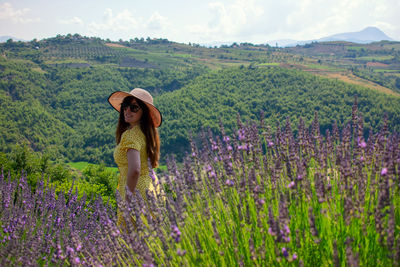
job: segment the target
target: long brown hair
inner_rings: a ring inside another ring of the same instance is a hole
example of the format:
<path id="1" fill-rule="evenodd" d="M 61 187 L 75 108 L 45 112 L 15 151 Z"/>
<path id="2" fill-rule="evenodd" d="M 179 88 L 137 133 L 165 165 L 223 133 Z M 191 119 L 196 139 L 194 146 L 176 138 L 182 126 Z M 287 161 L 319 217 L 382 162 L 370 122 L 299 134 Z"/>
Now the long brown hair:
<path id="1" fill-rule="evenodd" d="M 149 109 L 144 102 L 132 96 L 126 96 L 120 106 L 126 105 L 131 103 L 134 98 L 142 109 L 143 113 L 140 121 L 140 125 L 141 129 L 145 136 L 146 140 L 146 144 L 147 154 L 150 160 L 152 167 L 154 168 L 158 166 L 158 164 L 160 153 L 160 141 L 158 131 L 154 124 L 149 112 Z M 122 134 L 129 128 L 130 124 L 125 121 L 124 112 L 121 106 L 119 118 L 116 130 L 116 141 L 118 145 L 120 143 Z"/>

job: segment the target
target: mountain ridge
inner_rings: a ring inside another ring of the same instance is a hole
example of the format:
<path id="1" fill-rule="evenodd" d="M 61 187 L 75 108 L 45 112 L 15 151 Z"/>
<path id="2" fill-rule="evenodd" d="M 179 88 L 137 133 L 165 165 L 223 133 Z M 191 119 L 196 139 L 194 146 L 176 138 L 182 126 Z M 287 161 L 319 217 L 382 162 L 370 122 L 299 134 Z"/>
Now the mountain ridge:
<path id="1" fill-rule="evenodd" d="M 369 26 L 360 31 L 355 32 L 351 32 L 339 33 L 325 37 L 320 38 L 316 39 L 301 41 L 290 39 L 284 39 L 268 41 L 267 44 L 274 46 L 278 45 L 280 47 L 289 47 L 299 45 L 303 45 L 308 44 L 314 42 L 319 42 L 340 41 L 344 41 L 356 43 L 365 44 L 387 40 L 388 41 L 394 41 L 394 39 L 390 37 L 377 27 Z"/>

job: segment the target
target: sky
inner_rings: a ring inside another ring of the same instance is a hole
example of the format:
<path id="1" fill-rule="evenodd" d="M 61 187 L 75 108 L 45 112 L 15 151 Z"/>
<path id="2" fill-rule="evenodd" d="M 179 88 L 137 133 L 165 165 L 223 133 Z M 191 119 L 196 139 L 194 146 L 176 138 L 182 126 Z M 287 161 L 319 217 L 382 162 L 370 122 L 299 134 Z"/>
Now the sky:
<path id="1" fill-rule="evenodd" d="M 261 44 L 283 39 L 304 40 L 317 39 L 339 33 L 359 31 L 369 26 L 376 26 L 394 40 L 400 40 L 400 0 L 195 0 L 84 0 L 0 0 L 0 36 L 10 36 L 26 40 L 40 39 L 75 33 L 85 36 L 114 40 L 128 40 L 136 38 L 165 38 L 171 41 L 183 43 L 209 44 L 216 43 L 249 42 L 255 44 Z"/>

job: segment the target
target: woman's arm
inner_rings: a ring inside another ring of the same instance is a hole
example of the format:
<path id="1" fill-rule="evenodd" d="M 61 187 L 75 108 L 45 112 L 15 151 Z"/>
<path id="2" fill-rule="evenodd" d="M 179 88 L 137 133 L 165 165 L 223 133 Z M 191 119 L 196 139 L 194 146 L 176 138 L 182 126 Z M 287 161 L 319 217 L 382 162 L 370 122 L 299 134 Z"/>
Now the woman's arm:
<path id="1" fill-rule="evenodd" d="M 140 174 L 140 169 L 141 165 L 140 160 L 140 153 L 138 150 L 132 149 L 128 149 L 127 154 L 128 164 L 127 181 L 127 185 L 130 190 L 133 194 L 136 187 Z"/>

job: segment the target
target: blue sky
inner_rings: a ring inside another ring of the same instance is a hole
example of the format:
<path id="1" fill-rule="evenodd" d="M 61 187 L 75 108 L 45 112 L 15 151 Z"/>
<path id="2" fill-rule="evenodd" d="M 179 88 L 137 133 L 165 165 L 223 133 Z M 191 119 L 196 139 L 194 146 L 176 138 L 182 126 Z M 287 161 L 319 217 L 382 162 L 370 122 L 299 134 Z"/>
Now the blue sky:
<path id="1" fill-rule="evenodd" d="M 60 34 L 77 33 L 87 36 L 94 36 L 116 40 L 128 40 L 136 37 L 166 38 L 174 42 L 208 44 L 215 42 L 249 42 L 257 44 L 280 39 L 311 40 L 338 33 L 359 31 L 368 26 L 376 26 L 393 39 L 400 40 L 400 0 L 232 0 L 146 0 L 142 1 L 132 0 L 128 1 L 116 0 L 112 1 L 98 0 L 71 0 L 67 1 L 55 0 L 0 0 L 0 36 L 11 36 L 27 40 L 47 38 Z"/>

